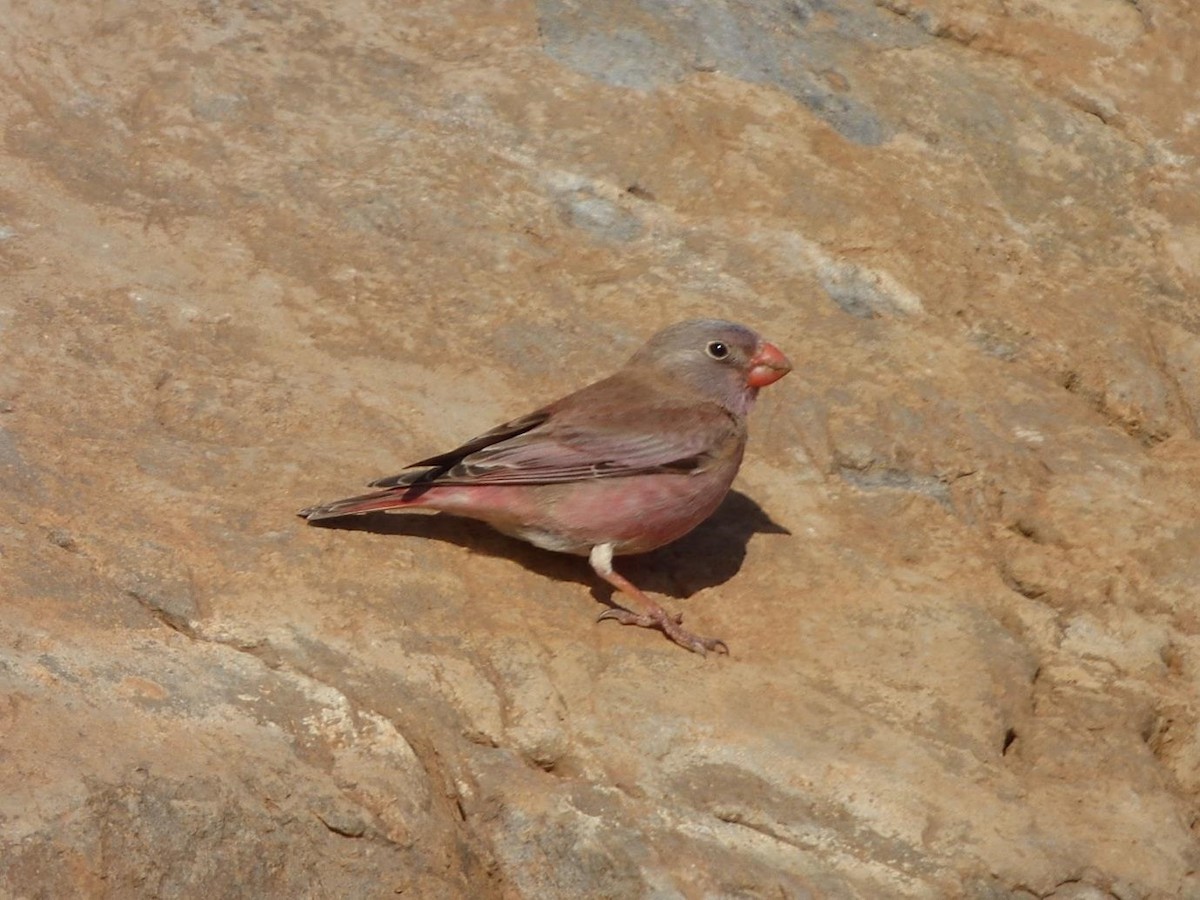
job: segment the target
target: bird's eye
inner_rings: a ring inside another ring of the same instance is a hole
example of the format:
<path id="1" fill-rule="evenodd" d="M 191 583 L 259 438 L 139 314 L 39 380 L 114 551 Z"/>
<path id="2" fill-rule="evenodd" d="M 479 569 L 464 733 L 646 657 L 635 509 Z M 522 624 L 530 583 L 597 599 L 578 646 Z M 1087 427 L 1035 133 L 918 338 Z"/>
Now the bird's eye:
<path id="1" fill-rule="evenodd" d="M 724 342 L 718 341 L 711 341 L 706 346 L 706 353 L 712 358 L 718 360 L 724 360 L 729 354 L 729 348 Z"/>

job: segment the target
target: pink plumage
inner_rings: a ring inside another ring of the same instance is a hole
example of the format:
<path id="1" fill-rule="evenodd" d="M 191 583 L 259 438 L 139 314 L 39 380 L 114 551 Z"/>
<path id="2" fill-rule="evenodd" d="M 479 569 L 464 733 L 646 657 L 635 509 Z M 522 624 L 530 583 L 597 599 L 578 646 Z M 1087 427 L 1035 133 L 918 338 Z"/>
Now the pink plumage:
<path id="1" fill-rule="evenodd" d="M 697 636 L 612 568 L 612 556 L 647 552 L 682 537 L 711 515 L 725 497 L 740 465 L 747 437 L 746 419 L 759 389 L 785 376 L 792 365 L 778 349 L 744 326 L 719 320 L 691 320 L 668 327 L 651 338 L 618 372 L 522 417 L 504 423 L 450 451 L 414 463 L 403 473 L 371 483 L 380 490 L 300 511 L 310 521 L 376 511 L 427 508 L 484 521 L 503 532 L 554 551 L 588 555 L 594 570 L 614 587 L 640 601 L 646 613 L 611 608 L 600 617 L 658 629 L 680 645 L 697 652 L 728 650 L 721 640 Z"/>

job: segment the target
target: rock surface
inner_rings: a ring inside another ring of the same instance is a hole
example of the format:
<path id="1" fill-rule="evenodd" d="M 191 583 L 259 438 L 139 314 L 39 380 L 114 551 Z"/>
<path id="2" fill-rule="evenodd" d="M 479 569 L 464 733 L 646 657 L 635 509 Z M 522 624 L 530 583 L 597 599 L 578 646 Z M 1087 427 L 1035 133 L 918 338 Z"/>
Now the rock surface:
<path id="1" fill-rule="evenodd" d="M 0 474 L 0 894 L 13 897 L 158 896 L 1164 898 L 1200 895 L 1200 118 L 1200 23 L 1188 1 L 686 0 L 389 3 L 282 0 L 187 5 L 17 3 L 7 4 L 0 44 Z M 547 554 L 445 516 L 372 517 L 343 528 L 309 528 L 294 515 L 613 369 L 658 326 L 699 313 L 739 319 L 770 335 L 799 367 L 761 398 L 738 490 L 714 520 L 677 545 L 626 564 L 625 572 L 733 649 L 732 657 L 700 659 L 645 631 L 593 623 L 601 594 L 584 561 Z"/>

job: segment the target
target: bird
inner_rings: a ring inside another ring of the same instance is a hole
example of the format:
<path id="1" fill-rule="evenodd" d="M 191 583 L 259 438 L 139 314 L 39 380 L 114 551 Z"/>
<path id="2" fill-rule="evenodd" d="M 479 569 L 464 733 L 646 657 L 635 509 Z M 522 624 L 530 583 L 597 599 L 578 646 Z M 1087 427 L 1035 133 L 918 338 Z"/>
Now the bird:
<path id="1" fill-rule="evenodd" d="M 649 552 L 682 537 L 706 519 L 721 505 L 739 469 L 747 440 L 747 418 L 760 389 L 783 378 L 793 367 L 782 351 L 746 326 L 718 319 L 694 319 L 673 324 L 656 333 L 613 374 L 520 417 L 507 421 L 448 451 L 419 460 L 399 474 L 368 483 L 377 490 L 298 511 L 309 522 L 379 511 L 427 509 L 483 521 L 501 532 L 547 550 L 586 556 L 597 576 L 641 606 L 639 613 L 614 604 L 598 618 L 659 630 L 673 642 L 696 653 L 729 653 L 724 641 L 697 635 L 683 628 L 681 615 L 670 613 L 613 568 L 613 557 Z"/>

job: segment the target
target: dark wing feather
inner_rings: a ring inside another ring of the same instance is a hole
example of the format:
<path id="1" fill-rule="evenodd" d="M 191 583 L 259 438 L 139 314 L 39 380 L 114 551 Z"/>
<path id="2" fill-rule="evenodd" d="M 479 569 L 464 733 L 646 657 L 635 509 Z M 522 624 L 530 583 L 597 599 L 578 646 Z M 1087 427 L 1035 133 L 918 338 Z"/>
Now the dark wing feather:
<path id="1" fill-rule="evenodd" d="M 550 416 L 550 411 L 543 409 L 502 424 L 470 440 L 453 450 L 410 464 L 406 469 L 433 468 L 434 472 L 413 473 L 409 471 L 370 482 L 368 486 L 382 488 L 405 486 L 420 482 L 431 481 L 439 475 L 455 466 L 465 457 L 492 445 L 521 435 L 545 423 Z"/>
<path id="2" fill-rule="evenodd" d="M 700 469 L 714 450 L 711 430 L 697 428 L 683 434 L 676 430 L 664 434 L 658 419 L 649 418 L 644 422 L 646 430 L 614 429 L 577 424 L 567 427 L 537 429 L 470 454 L 437 478 L 438 483 L 475 484 L 541 484 L 664 472 L 691 472 Z"/>
<path id="3" fill-rule="evenodd" d="M 493 485 L 545 484 L 665 472 L 695 473 L 745 439 L 744 421 L 720 404 L 692 396 L 668 399 L 643 380 L 624 371 L 528 415 L 500 425 L 453 450 L 421 461 L 408 468 L 428 467 L 422 472 L 407 472 L 373 482 L 371 486 L 385 488 L 430 484 Z"/>

